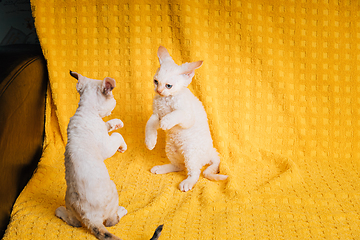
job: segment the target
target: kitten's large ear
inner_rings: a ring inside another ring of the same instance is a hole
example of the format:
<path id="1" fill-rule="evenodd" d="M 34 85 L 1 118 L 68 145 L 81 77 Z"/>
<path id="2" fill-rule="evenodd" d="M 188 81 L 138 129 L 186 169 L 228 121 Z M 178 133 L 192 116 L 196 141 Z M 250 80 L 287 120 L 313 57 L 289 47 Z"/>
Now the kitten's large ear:
<path id="1" fill-rule="evenodd" d="M 78 79 L 79 78 L 79 74 L 70 70 L 70 75 L 76 79 Z"/>
<path id="2" fill-rule="evenodd" d="M 107 95 L 115 88 L 116 84 L 115 80 L 113 78 L 107 77 L 105 78 L 104 79 L 102 85 L 102 90 L 105 95 Z"/>
<path id="3" fill-rule="evenodd" d="M 157 55 L 158 55 L 160 66 L 164 61 L 169 60 L 173 61 L 169 53 L 165 47 L 164 46 L 160 46 L 158 49 Z"/>
<path id="4" fill-rule="evenodd" d="M 84 83 L 84 81 L 85 77 L 84 77 L 80 74 L 77 73 L 70 70 L 70 75 L 79 81 L 78 82 L 77 81 L 76 88 L 79 93 L 82 92 L 83 87 Z"/>
<path id="5" fill-rule="evenodd" d="M 185 63 L 181 65 L 182 71 L 182 73 L 181 74 L 188 78 L 192 79 L 195 73 L 194 70 L 202 66 L 203 61 L 196 61 L 198 62 Z"/>

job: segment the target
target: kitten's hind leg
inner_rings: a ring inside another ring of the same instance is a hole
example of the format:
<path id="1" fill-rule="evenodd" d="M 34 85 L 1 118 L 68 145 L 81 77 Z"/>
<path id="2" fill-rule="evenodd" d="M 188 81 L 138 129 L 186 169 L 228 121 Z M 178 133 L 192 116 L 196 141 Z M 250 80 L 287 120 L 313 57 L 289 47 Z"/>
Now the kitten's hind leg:
<path id="1" fill-rule="evenodd" d="M 187 146 L 187 151 L 184 152 L 184 162 L 188 173 L 188 177 L 180 183 L 179 188 L 181 191 L 185 192 L 191 190 L 195 184 L 196 184 L 199 179 L 201 171 L 202 165 L 203 167 L 203 162 L 204 156 L 195 149 L 191 148 L 192 147 Z"/>
<path id="2" fill-rule="evenodd" d="M 159 165 L 152 168 L 151 171 L 154 174 L 164 174 L 172 172 L 176 172 L 181 171 L 185 169 L 184 167 L 180 167 L 173 164 L 166 164 L 164 165 Z"/>
<path id="3" fill-rule="evenodd" d="M 167 156 L 171 163 L 170 164 L 160 165 L 156 166 L 151 169 L 151 172 L 155 174 L 164 174 L 172 172 L 176 172 L 180 171 L 185 170 L 185 166 L 184 161 L 182 155 L 178 153 L 180 152 L 176 146 L 173 142 L 169 141 L 166 145 L 165 151 Z"/>
<path id="4" fill-rule="evenodd" d="M 67 210 L 64 206 L 60 206 L 62 207 L 58 207 L 55 212 L 55 215 L 64 221 L 68 224 L 74 227 L 81 227 L 81 223 L 75 216 L 72 212 Z"/>

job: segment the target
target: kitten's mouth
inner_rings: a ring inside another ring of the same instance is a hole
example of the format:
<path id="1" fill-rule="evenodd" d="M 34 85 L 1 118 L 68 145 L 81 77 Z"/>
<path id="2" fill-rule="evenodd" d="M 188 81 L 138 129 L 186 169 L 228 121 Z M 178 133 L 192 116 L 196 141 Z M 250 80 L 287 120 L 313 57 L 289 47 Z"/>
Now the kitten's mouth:
<path id="1" fill-rule="evenodd" d="M 167 96 L 161 92 L 157 92 L 157 94 L 163 97 Z"/>

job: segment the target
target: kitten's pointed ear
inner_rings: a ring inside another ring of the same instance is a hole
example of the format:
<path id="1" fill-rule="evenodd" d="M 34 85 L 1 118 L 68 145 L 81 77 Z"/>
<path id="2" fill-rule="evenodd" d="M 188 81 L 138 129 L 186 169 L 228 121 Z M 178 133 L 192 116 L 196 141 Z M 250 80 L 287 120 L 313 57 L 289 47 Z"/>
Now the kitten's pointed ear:
<path id="1" fill-rule="evenodd" d="M 191 78 L 193 77 L 195 73 L 194 70 L 202 66 L 203 61 L 196 61 L 198 62 L 185 63 L 181 65 L 182 71 L 181 75 L 182 74 L 185 75 L 187 77 Z"/>
<path id="2" fill-rule="evenodd" d="M 85 81 L 86 78 L 84 77 L 80 74 L 76 72 L 74 72 L 70 70 L 70 75 L 79 81 L 77 82 L 76 87 L 76 88 L 79 93 L 82 92 L 82 91 Z"/>
<path id="3" fill-rule="evenodd" d="M 109 94 L 115 87 L 116 85 L 116 83 L 114 79 L 109 77 L 105 77 L 107 78 L 104 78 L 102 85 L 102 90 L 105 95 Z"/>
<path id="4" fill-rule="evenodd" d="M 78 79 L 79 78 L 79 74 L 70 70 L 70 75 L 76 79 Z"/>
<path id="5" fill-rule="evenodd" d="M 164 46 L 160 46 L 158 49 L 157 55 L 158 55 L 160 65 L 167 59 L 171 59 L 172 61 L 172 59 L 169 53 L 165 47 Z"/>

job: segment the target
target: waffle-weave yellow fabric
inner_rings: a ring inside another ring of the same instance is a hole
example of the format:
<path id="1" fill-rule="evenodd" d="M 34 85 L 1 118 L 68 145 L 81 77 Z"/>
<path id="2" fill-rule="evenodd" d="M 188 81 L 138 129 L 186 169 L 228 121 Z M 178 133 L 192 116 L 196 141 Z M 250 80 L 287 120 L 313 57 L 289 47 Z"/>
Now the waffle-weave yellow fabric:
<path id="1" fill-rule="evenodd" d="M 129 211 L 116 226 L 107 229 L 123 239 L 149 239 L 159 224 L 165 224 L 161 239 L 360 239 L 360 38 L 360 1 L 343 0 L 198 0 L 90 1 L 31 0 L 38 35 L 47 61 L 50 79 L 46 118 L 46 136 L 44 152 L 36 173 L 18 199 L 13 209 L 11 221 L 4 239 L 96 239 L 84 228 L 72 228 L 54 215 L 55 209 L 64 204 L 65 188 L 63 158 L 68 120 L 75 112 L 79 98 L 75 88 L 76 80 L 70 77 L 69 70 L 76 71 L 87 77 L 101 79 L 107 76 L 115 78 L 117 86 L 114 90 L 117 106 L 110 118 L 121 118 L 126 126 L 119 131 L 124 137 L 129 149 L 123 154 L 118 153 L 105 161 L 111 177 L 117 186 L 121 205 Z M 227 181 L 213 182 L 202 177 L 191 192 L 179 192 L 178 185 L 186 176 L 186 172 L 155 175 L 150 173 L 151 167 L 168 162 L 164 149 L 164 133 L 160 129 L 158 143 L 154 151 L 147 150 L 144 143 L 145 124 L 152 112 L 151 105 L 154 94 L 152 77 L 159 65 L 156 53 L 160 44 L 166 47 L 177 64 L 204 59 L 204 65 L 197 70 L 190 89 L 203 103 L 207 112 L 214 143 L 221 156 L 220 173 L 230 176 Z"/>

